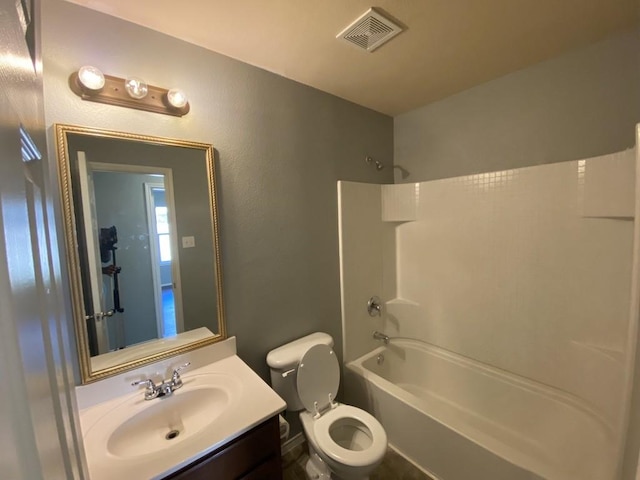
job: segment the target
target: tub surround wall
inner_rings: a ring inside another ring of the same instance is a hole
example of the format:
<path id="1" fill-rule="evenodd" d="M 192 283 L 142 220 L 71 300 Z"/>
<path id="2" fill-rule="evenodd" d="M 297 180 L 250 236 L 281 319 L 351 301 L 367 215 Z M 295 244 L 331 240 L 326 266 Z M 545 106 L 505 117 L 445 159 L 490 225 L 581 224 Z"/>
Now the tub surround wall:
<path id="1" fill-rule="evenodd" d="M 381 193 L 384 186 L 340 181 L 338 186 L 341 290 L 342 296 L 342 332 L 344 349 L 343 354 L 344 361 L 350 361 L 370 351 L 379 343 L 371 337 L 374 330 L 382 330 L 384 326 L 384 316 L 370 316 L 367 310 L 367 302 L 371 296 L 376 295 L 382 299 L 395 297 L 395 229 L 393 224 L 381 222 L 382 213 Z"/>
<path id="2" fill-rule="evenodd" d="M 619 210 L 613 200 L 608 211 L 604 190 L 613 199 L 625 191 L 612 184 L 608 187 L 597 174 L 608 162 L 621 169 L 621 175 L 633 183 L 634 155 L 631 150 L 620 163 L 618 156 L 512 170 L 420 183 L 418 221 L 400 225 L 397 230 L 397 301 L 388 306 L 389 315 L 398 319 L 384 331 L 388 334 L 422 339 L 444 348 L 572 393 L 586 400 L 617 427 L 620 420 L 631 277 L 633 225 L 623 204 Z"/>
<path id="3" fill-rule="evenodd" d="M 391 167 L 379 172 L 364 162 L 366 154 L 390 164 L 393 151 L 393 119 L 268 72 L 134 24 L 60 0 L 50 0 L 43 4 L 43 43 L 46 125 L 56 122 L 83 125 L 206 142 L 214 144 L 220 206 L 222 264 L 228 333 L 238 337 L 238 355 L 266 380 L 269 372 L 264 358 L 269 350 L 314 331 L 325 331 L 335 338 L 341 353 L 336 181 L 340 179 L 373 183 L 393 181 Z M 138 75 L 153 85 L 178 85 L 189 94 L 191 112 L 179 118 L 82 101 L 68 87 L 68 76 L 84 64 L 94 64 L 110 75 Z"/>
<path id="4" fill-rule="evenodd" d="M 419 183 L 379 187 L 341 182 L 341 233 L 343 280 L 354 283 L 343 286 L 345 360 L 355 359 L 374 343 L 369 336 L 373 326 L 392 336 L 416 338 L 490 366 L 516 374 L 524 380 L 548 386 L 574 398 L 584 408 L 593 412 L 612 432 L 612 441 L 619 442 L 623 429 L 625 401 L 629 394 L 625 381 L 629 359 L 627 343 L 632 261 L 635 151 L 628 151 L 597 158 Z M 363 295 L 383 285 L 396 287 L 382 289 L 386 315 L 372 323 L 363 307 Z M 370 267 L 384 263 L 355 247 L 366 244 L 380 253 L 391 251 L 396 270 Z M 380 189 L 378 225 L 367 217 L 365 230 L 348 211 L 374 213 L 374 189 Z M 379 235 L 389 225 L 396 233 Z M 395 244 L 381 240 L 395 236 Z"/>

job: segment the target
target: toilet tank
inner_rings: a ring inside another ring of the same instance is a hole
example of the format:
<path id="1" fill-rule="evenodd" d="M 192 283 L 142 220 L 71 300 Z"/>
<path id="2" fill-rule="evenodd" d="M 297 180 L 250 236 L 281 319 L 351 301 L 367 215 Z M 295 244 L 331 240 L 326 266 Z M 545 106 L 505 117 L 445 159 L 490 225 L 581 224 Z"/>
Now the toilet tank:
<path id="1" fill-rule="evenodd" d="M 304 409 L 297 392 L 296 386 L 297 372 L 297 367 L 303 355 L 312 347 L 319 344 L 323 344 L 333 347 L 333 338 L 326 333 L 316 332 L 288 343 L 269 352 L 266 359 L 267 363 L 270 368 L 272 389 L 286 401 L 288 411 L 298 411 Z"/>

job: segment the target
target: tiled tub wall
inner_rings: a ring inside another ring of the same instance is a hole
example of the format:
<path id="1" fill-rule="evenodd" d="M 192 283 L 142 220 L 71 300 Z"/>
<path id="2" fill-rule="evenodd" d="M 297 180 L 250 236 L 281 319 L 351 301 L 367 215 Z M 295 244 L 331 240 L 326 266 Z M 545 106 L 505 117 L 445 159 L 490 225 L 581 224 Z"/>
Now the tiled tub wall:
<path id="1" fill-rule="evenodd" d="M 627 394 L 624 389 L 632 257 L 635 153 L 629 151 L 597 158 L 411 184 L 381 186 L 339 182 L 344 358 L 349 362 L 377 346 L 370 333 L 376 328 L 390 335 L 420 339 L 471 358 L 576 395 L 602 416 L 616 431 L 619 427 Z M 385 301 L 385 315 L 371 319 L 365 310 L 367 299 L 375 293 Z"/>

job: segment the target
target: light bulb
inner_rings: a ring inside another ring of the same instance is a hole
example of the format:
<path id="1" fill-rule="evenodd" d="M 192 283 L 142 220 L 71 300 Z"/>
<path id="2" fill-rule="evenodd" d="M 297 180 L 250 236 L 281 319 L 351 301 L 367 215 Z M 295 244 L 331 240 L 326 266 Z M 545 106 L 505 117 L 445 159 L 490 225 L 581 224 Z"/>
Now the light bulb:
<path id="1" fill-rule="evenodd" d="M 125 82 L 125 89 L 130 96 L 135 99 L 141 99 L 145 97 L 148 92 L 148 86 L 144 81 L 139 78 L 135 77 L 128 77 Z"/>
<path id="2" fill-rule="evenodd" d="M 171 88 L 167 93 L 167 99 L 169 103 L 172 107 L 180 109 L 184 107 L 188 102 L 186 94 L 182 90 L 175 88 Z"/>
<path id="3" fill-rule="evenodd" d="M 80 82 L 82 87 L 88 90 L 96 92 L 100 90 L 104 87 L 105 83 L 105 78 L 102 72 L 98 68 L 91 66 L 84 66 L 79 69 L 78 74 L 78 78 Z"/>

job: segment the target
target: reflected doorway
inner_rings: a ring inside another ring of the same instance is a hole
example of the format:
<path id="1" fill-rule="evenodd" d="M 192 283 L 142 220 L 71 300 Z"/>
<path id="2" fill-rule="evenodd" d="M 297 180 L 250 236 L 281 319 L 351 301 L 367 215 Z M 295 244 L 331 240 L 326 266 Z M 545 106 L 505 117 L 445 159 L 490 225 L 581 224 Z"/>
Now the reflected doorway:
<path id="1" fill-rule="evenodd" d="M 95 287 L 100 294 L 94 296 L 92 312 L 113 312 L 106 316 L 93 315 L 89 321 L 95 322 L 96 341 L 90 349 L 92 355 L 105 353 L 150 340 L 174 336 L 183 329 L 182 310 L 178 273 L 179 269 L 175 233 L 171 226 L 176 223 L 172 191 L 171 170 L 115 164 L 98 163 L 86 161 L 86 181 L 82 188 L 91 207 L 85 217 L 85 226 L 91 224 L 94 242 L 87 242 L 88 258 L 95 258 L 97 265 L 92 270 L 99 272 Z M 109 254 L 105 256 L 101 235 L 105 231 L 111 232 L 114 240 Z"/>
<path id="2" fill-rule="evenodd" d="M 167 205 L 164 182 L 162 177 L 162 182 L 145 182 L 145 195 L 147 207 L 147 217 L 149 221 L 150 240 L 153 244 L 152 250 L 154 282 L 159 286 L 154 290 L 161 293 L 156 297 L 156 305 L 158 328 L 158 338 L 173 337 L 177 332 L 175 310 L 174 281 L 172 275 L 172 259 L 170 229 L 169 212 Z"/>

